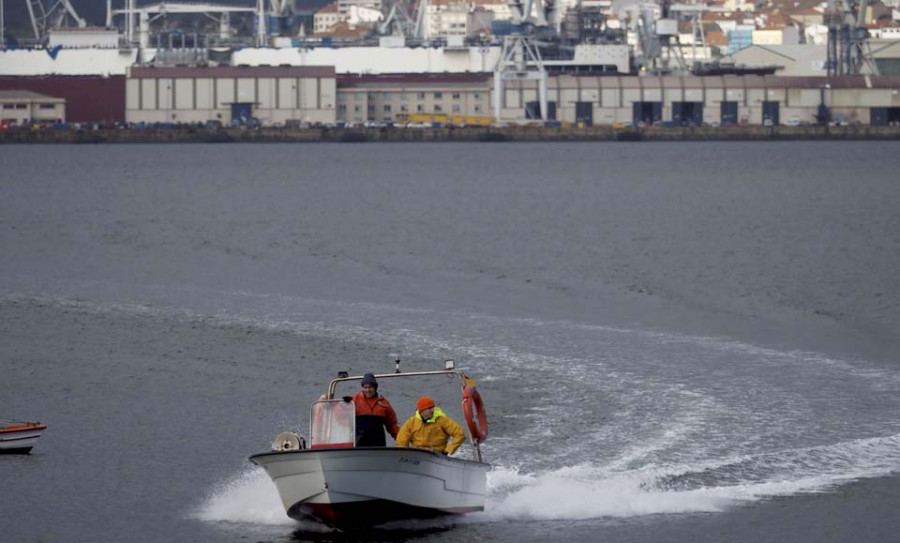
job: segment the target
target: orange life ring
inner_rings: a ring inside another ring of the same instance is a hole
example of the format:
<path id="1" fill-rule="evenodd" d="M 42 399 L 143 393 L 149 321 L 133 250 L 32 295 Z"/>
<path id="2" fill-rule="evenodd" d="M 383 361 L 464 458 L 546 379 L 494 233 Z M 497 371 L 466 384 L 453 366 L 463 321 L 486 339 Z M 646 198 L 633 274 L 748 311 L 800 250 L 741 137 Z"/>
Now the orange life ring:
<path id="1" fill-rule="evenodd" d="M 481 443 L 485 441 L 488 434 L 488 422 L 482 399 L 476 387 L 468 385 L 463 388 L 463 400 L 462 405 L 465 419 L 472 439 L 477 443 Z"/>

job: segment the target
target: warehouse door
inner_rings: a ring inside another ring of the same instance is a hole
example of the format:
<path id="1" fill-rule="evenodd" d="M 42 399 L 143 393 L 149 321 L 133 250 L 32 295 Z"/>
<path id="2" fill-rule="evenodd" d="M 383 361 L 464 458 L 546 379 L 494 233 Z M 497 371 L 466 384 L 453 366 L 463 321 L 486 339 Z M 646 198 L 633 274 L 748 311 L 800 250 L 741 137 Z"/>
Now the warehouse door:
<path id="1" fill-rule="evenodd" d="M 238 124 L 243 125 L 249 123 L 252 118 L 252 103 L 231 103 L 231 119 L 233 124 Z"/>
<path id="2" fill-rule="evenodd" d="M 575 109 L 576 123 L 582 123 L 586 126 L 591 126 L 593 122 L 593 102 L 575 102 Z"/>
<path id="3" fill-rule="evenodd" d="M 764 101 L 762 104 L 762 124 L 766 126 L 775 126 L 779 125 L 779 102 L 775 101 Z"/>
<path id="4" fill-rule="evenodd" d="M 738 125 L 738 102 L 734 101 L 721 101 L 721 117 L 720 121 L 722 126 L 734 125 Z"/>
<path id="5" fill-rule="evenodd" d="M 673 111 L 672 118 L 673 123 L 677 126 L 700 126 L 703 122 L 703 102 L 672 102 Z"/>
<path id="6" fill-rule="evenodd" d="M 541 114 L 540 101 L 530 101 L 525 104 L 525 118 L 531 120 L 539 120 L 543 118 L 543 120 L 556 120 L 556 101 L 547 101 L 548 116 L 544 119 Z"/>
<path id="7" fill-rule="evenodd" d="M 662 102 L 633 102 L 633 122 L 637 125 L 641 126 L 654 124 L 662 121 Z"/>
<path id="8" fill-rule="evenodd" d="M 888 107 L 886 115 L 887 117 L 887 125 L 892 126 L 900 126 L 900 107 Z"/>
<path id="9" fill-rule="evenodd" d="M 883 107 L 879 108 L 870 108 L 870 123 L 874 126 L 896 126 L 900 125 L 900 107 Z"/>

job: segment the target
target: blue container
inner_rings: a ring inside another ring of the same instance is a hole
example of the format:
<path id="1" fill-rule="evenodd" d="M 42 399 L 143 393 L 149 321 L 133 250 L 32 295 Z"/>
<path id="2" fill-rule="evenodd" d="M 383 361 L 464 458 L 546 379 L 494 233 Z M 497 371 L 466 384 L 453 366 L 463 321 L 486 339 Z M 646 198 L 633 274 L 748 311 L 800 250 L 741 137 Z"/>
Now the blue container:
<path id="1" fill-rule="evenodd" d="M 496 36 L 499 35 L 508 35 L 512 32 L 513 26 L 510 20 L 493 20 L 491 26 L 491 33 Z"/>
<path id="2" fill-rule="evenodd" d="M 267 33 L 271 36 L 279 36 L 282 31 L 284 19 L 283 17 L 268 15 L 266 18 L 267 29 Z"/>

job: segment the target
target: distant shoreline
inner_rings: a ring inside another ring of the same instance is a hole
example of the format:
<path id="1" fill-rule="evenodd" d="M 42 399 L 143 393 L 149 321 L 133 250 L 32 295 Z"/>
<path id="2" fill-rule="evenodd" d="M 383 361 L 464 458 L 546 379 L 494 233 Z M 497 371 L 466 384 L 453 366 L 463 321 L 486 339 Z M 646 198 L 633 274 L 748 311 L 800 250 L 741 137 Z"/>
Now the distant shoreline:
<path id="1" fill-rule="evenodd" d="M 105 128 L 72 130 L 39 130 L 17 129 L 0 131 L 0 144 L 64 144 L 107 143 L 111 144 L 186 143 L 306 143 L 329 142 L 361 143 L 370 142 L 562 142 L 615 141 L 822 141 L 845 140 L 900 140 L 900 127 L 894 126 L 817 126 L 779 127 L 752 126 L 732 127 L 652 127 L 625 129 L 617 129 L 607 126 L 583 127 L 539 127 L 529 126 L 454 128 L 447 127 L 433 128 L 236 128 L 207 129 L 189 126 L 164 129 Z"/>

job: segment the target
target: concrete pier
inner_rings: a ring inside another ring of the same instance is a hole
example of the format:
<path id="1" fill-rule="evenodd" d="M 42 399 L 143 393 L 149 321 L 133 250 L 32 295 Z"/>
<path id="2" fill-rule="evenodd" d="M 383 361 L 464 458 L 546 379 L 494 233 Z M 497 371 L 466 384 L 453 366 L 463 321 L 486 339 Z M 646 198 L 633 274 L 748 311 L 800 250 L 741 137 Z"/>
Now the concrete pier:
<path id="1" fill-rule="evenodd" d="M 780 126 L 774 127 L 753 126 L 717 127 L 653 127 L 618 129 L 606 126 L 586 127 L 554 127 L 520 126 L 463 128 L 297 128 L 232 128 L 210 129 L 178 126 L 164 129 L 96 128 L 61 130 L 39 130 L 17 129 L 0 131 L 0 144 L 43 143 L 142 143 L 286 143 L 342 142 L 351 143 L 376 142 L 471 142 L 660 141 L 756 141 L 825 140 L 900 140 L 900 126 L 826 126 L 810 125 L 793 127 Z"/>

